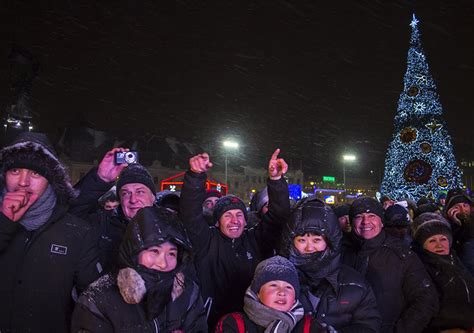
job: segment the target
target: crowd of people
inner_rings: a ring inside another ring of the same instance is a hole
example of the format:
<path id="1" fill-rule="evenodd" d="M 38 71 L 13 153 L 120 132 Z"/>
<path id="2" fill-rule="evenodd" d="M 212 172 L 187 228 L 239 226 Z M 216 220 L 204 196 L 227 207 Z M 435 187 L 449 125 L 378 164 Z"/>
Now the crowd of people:
<path id="1" fill-rule="evenodd" d="M 267 185 L 253 197 L 249 207 L 237 196 L 206 189 L 207 174 L 212 167 L 211 157 L 206 152 L 190 157 L 181 192 L 157 192 L 153 179 L 146 168 L 138 163 L 115 164 L 114 154 L 128 152 L 127 148 L 112 148 L 97 165 L 73 187 L 65 168 L 45 134 L 26 132 L 1 149 L 0 240 L 0 332 L 365 332 L 474 332 L 474 222 L 471 197 L 461 189 L 452 189 L 435 202 L 425 197 L 414 203 L 412 199 L 359 197 L 354 202 L 333 207 L 312 196 L 290 204 L 287 182 L 284 176 L 289 167 L 277 149 L 269 159 Z"/>

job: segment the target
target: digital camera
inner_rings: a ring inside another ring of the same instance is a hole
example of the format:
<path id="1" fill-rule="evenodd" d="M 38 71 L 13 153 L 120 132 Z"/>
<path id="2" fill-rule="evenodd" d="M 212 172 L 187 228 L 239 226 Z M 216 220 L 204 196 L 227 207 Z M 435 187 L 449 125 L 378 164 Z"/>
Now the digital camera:
<path id="1" fill-rule="evenodd" d="M 129 164 L 133 164 L 138 163 L 138 152 L 134 151 L 129 151 L 127 152 L 115 152 L 115 164 L 117 164 L 117 165 L 126 163 Z"/>

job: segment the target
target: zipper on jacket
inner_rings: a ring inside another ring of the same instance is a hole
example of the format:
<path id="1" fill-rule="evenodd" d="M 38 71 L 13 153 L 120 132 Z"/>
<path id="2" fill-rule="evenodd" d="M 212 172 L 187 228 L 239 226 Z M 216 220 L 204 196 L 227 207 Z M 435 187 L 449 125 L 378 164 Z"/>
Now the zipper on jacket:
<path id="1" fill-rule="evenodd" d="M 464 284 L 466 292 L 468 303 L 471 303 L 470 296 L 470 294 L 468 286 L 465 280 L 466 279 L 461 278 L 461 280 Z"/>
<path id="2" fill-rule="evenodd" d="M 155 328 L 155 332 L 158 333 L 159 333 L 159 329 L 158 325 L 156 321 L 156 318 L 154 318 L 153 321 Z"/>

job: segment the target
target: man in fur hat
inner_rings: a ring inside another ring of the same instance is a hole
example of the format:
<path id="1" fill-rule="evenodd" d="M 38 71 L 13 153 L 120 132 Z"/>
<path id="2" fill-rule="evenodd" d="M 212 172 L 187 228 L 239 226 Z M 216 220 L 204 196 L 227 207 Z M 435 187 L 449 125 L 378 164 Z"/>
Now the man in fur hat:
<path id="1" fill-rule="evenodd" d="M 44 134 L 26 132 L 21 134 L 10 144 L 1 150 L 0 231 L 0 266 L 2 270 L 0 277 L 0 332 L 69 332 L 70 319 L 74 304 L 72 294 L 74 287 L 80 291 L 85 289 L 87 285 L 98 277 L 101 269 L 98 260 L 95 243 L 90 241 L 90 227 L 86 222 L 67 213 L 67 205 L 74 192 L 64 165 L 59 161 L 53 148 Z"/>

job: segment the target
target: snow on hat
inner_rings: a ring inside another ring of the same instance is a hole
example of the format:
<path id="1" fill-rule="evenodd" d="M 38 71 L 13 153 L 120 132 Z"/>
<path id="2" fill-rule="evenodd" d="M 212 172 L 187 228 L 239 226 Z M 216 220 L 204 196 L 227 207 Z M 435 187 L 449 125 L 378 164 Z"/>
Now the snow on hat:
<path id="1" fill-rule="evenodd" d="M 54 149 L 50 141 L 44 133 L 28 132 L 22 132 L 9 144 L 2 149 L 0 153 L 1 154 L 0 161 L 3 167 L 2 177 L 6 171 L 15 168 L 23 168 L 35 171 L 48 180 L 48 182 L 52 187 L 60 201 L 67 201 L 76 196 L 76 192 L 71 185 L 69 175 L 64 165 L 60 162 Z"/>
<path id="2" fill-rule="evenodd" d="M 221 216 L 227 211 L 234 209 L 240 209 L 244 214 L 245 219 L 247 222 L 247 211 L 245 205 L 241 199 L 234 195 L 227 195 L 220 198 L 216 203 L 214 207 L 213 217 L 215 223 L 219 222 Z"/>
<path id="3" fill-rule="evenodd" d="M 300 285 L 297 271 L 293 264 L 287 259 L 281 256 L 275 256 L 262 261 L 257 265 L 250 288 L 255 294 L 259 293 L 261 287 L 267 282 L 279 280 L 284 281 L 292 285 L 295 290 L 295 295 L 297 299 L 300 291 Z"/>
<path id="4" fill-rule="evenodd" d="M 372 213 L 378 215 L 383 221 L 384 215 L 383 207 L 380 202 L 373 198 L 369 197 L 360 197 L 354 201 L 351 205 L 349 212 L 350 219 L 353 220 L 356 215 L 364 213 Z"/>
<path id="5" fill-rule="evenodd" d="M 153 195 L 156 195 L 155 185 L 151 176 L 147 169 L 138 163 L 134 164 L 129 164 L 126 168 L 122 170 L 117 181 L 116 186 L 116 190 L 120 195 L 120 190 L 124 185 L 132 183 L 139 183 L 144 185 L 150 189 Z"/>
<path id="6" fill-rule="evenodd" d="M 407 227 L 410 223 L 408 211 L 402 206 L 398 204 L 395 204 L 387 208 L 384 214 L 384 225 L 388 227 L 393 227 L 402 226 Z"/>
<path id="7" fill-rule="evenodd" d="M 433 235 L 442 234 L 448 238 L 450 245 L 452 245 L 452 234 L 450 224 L 443 216 L 437 213 L 426 212 L 417 217 L 413 222 L 412 226 L 413 234 L 413 238 L 418 244 L 423 245 L 426 240 Z"/>

